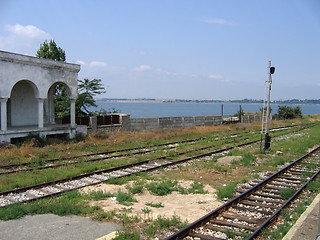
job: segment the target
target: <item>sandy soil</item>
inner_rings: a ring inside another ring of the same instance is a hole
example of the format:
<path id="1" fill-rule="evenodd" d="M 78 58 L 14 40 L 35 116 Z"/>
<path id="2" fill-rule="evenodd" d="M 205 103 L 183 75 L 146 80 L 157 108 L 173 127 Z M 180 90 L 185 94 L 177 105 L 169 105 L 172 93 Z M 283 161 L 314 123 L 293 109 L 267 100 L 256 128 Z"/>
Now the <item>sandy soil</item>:
<path id="1" fill-rule="evenodd" d="M 134 196 L 137 201 L 130 206 L 119 205 L 118 202 L 109 198 L 105 200 L 95 201 L 91 201 L 89 205 L 96 206 L 101 206 L 105 212 L 114 210 L 119 211 L 131 210 L 127 214 L 137 215 L 143 218 L 155 218 L 160 215 L 166 217 L 179 216 L 183 221 L 192 222 L 220 206 L 223 203 L 216 199 L 215 189 L 208 185 L 204 187 L 208 192 L 208 194 L 191 194 L 185 195 L 174 192 L 171 194 L 164 196 L 157 196 L 150 194 L 148 190 L 144 190 L 144 192 L 140 194 L 135 194 Z M 93 191 L 101 191 L 115 193 L 120 189 L 125 191 L 125 186 L 106 184 L 100 184 L 95 186 L 86 187 L 82 191 L 86 192 Z M 163 208 L 157 208 L 144 205 L 147 203 L 162 203 Z M 179 184 L 184 187 L 189 187 L 194 181 L 179 181 Z M 151 213 L 143 213 L 142 209 L 146 209 L 146 208 L 150 209 Z"/>

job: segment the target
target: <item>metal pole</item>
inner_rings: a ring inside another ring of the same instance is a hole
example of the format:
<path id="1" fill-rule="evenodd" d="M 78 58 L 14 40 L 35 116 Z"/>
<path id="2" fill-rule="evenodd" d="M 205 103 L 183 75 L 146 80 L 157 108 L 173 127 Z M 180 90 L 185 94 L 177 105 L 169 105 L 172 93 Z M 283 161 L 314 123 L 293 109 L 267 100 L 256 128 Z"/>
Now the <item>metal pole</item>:
<path id="1" fill-rule="evenodd" d="M 266 122 L 265 139 L 265 144 L 264 151 L 266 151 L 270 149 L 271 136 L 270 138 L 269 134 L 270 116 L 270 100 L 271 86 L 272 82 L 271 71 L 271 61 L 269 61 L 269 77 L 268 82 L 267 101 L 266 118 Z"/>
<path id="2" fill-rule="evenodd" d="M 224 105 L 222 103 L 221 108 L 221 116 L 225 115 L 224 114 Z"/>

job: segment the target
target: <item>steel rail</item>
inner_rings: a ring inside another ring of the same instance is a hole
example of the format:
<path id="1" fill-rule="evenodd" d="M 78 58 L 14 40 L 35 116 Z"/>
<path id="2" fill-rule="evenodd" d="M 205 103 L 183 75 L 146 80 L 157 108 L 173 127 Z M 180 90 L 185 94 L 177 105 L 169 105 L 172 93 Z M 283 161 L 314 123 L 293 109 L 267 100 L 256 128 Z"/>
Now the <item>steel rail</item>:
<path id="1" fill-rule="evenodd" d="M 195 142 L 208 139 L 214 137 L 204 137 L 200 138 L 190 139 L 179 141 L 177 141 L 159 144 L 143 146 L 131 148 L 127 148 L 118 150 L 104 151 L 103 152 L 91 153 L 83 154 L 67 157 L 49 159 L 42 161 L 45 163 L 49 163 L 57 161 L 65 160 L 69 160 L 77 158 L 94 156 L 97 155 L 103 155 L 116 153 L 132 151 L 150 148 L 154 148 L 158 147 L 167 146 L 175 144 L 184 143 Z M 4 169 L 18 167 L 26 166 L 36 164 L 36 162 L 26 162 L 28 163 L 23 163 L 4 165 L 0 165 L 0 169 Z M 284 126 L 276 128 L 270 130 L 277 131 L 286 130 L 291 128 L 300 127 L 298 126 Z M 225 137 L 217 140 L 223 140 L 231 137 L 238 134 L 231 134 L 227 137 Z M 242 137 L 241 135 L 238 137 Z"/>
<path id="2" fill-rule="evenodd" d="M 170 145 L 173 145 L 181 143 L 187 143 L 191 142 L 191 143 L 207 139 L 214 138 L 212 137 L 205 137 L 201 138 L 189 139 L 185 140 L 166 143 L 154 145 L 123 149 L 104 152 L 92 153 L 73 156 L 69 157 L 50 159 L 43 161 L 44 165 L 32 167 L 32 165 L 36 165 L 36 162 L 20 163 L 21 164 L 0 165 L 0 169 L 7 169 L 14 168 L 10 171 L 0 171 L 0 175 L 6 175 L 20 172 L 24 172 L 42 169 L 53 168 L 57 168 L 62 166 L 80 163 L 85 162 L 89 162 L 100 161 L 109 159 L 141 154 L 144 154 L 156 151 L 158 149 L 152 149 L 153 148 L 166 146 L 169 148 L 174 148 L 175 146 L 170 147 Z M 104 155 L 129 151 L 141 150 L 139 149 L 144 149 L 143 151 L 127 153 L 120 154 L 102 157 L 80 160 L 83 157 L 87 157 L 100 155 Z M 299 126 L 284 126 L 272 129 L 274 131 L 280 131 L 298 127 Z M 234 137 L 234 136 L 239 137 L 243 137 L 243 135 L 231 134 L 230 133 L 229 137 L 225 137 L 218 139 L 214 139 L 214 141 L 223 140 Z M 54 164 L 54 162 L 58 162 L 58 161 L 63 163 Z M 64 162 L 68 160 L 72 162 Z M 300 131 L 305 128 L 304 126 Z M 146 148 L 151 148 L 150 150 Z"/>
<path id="3" fill-rule="evenodd" d="M 254 192 L 260 189 L 267 183 L 284 172 L 289 169 L 297 163 L 309 156 L 320 149 L 320 145 L 311 151 L 296 160 L 285 167 L 264 180 L 259 183 L 253 187 L 234 198 L 230 200 L 226 203 L 212 211 L 185 227 L 168 237 L 163 240 L 178 240 L 182 239 L 187 236 L 193 230 L 200 227 L 207 223 L 212 219 L 216 217 L 221 213 L 230 208 L 249 195 Z M 274 214 L 266 220 L 263 227 L 259 228 L 254 232 L 256 236 L 261 230 L 264 226 L 268 225 L 273 218 L 275 218 Z M 289 199 L 294 199 L 298 194 L 298 193 L 293 196 Z M 290 203 L 289 200 L 284 204 L 287 205 Z M 318 171 L 315 176 L 320 172 Z M 299 190 L 299 194 L 300 192 L 303 190 Z M 282 210 L 282 209 L 278 211 L 280 212 Z"/>
<path id="4" fill-rule="evenodd" d="M 70 177 L 52 181 L 44 183 L 27 186 L 22 187 L 4 191 L 0 192 L 0 199 L 11 194 L 16 194 L 24 192 L 28 190 L 35 189 L 39 189 L 43 187 L 50 186 L 60 183 L 66 183 L 69 181 L 77 180 L 99 174 L 115 172 L 121 170 L 129 169 L 133 167 L 141 166 L 147 164 L 149 164 L 156 161 L 163 160 L 165 161 L 167 157 L 160 157 L 162 158 L 151 159 L 139 162 L 111 168 L 99 170 Z M 129 172 L 125 175 L 118 177 L 129 176 L 141 172 L 151 171 L 156 169 L 161 168 L 167 167 L 173 165 L 177 165 L 189 161 L 216 154 L 233 149 L 238 147 L 242 147 L 248 145 L 258 142 L 260 140 L 255 140 L 255 141 L 244 143 L 234 146 L 224 148 L 215 150 L 210 152 L 197 155 L 183 159 L 174 161 L 173 160 L 154 166 L 130 173 Z M 58 193 L 50 194 L 44 196 L 26 200 L 18 201 L 23 202 L 35 200 L 41 198 L 47 197 L 69 191 L 79 188 L 84 187 L 85 186 L 79 186 L 81 187 L 77 187 L 70 189 L 66 189 Z M 89 183 L 85 185 L 88 186 L 100 183 L 106 180 L 102 180 L 94 183 Z M 6 205 L 0 207 L 5 207 Z"/>
<path id="5" fill-rule="evenodd" d="M 149 153 L 157 150 L 159 149 L 147 150 L 139 152 L 126 153 L 101 157 L 91 159 L 87 159 L 76 161 L 76 160 L 72 162 L 65 162 L 57 164 L 33 167 L 19 169 L 15 169 L 10 171 L 2 172 L 0 172 L 0 175 L 12 174 L 13 173 L 31 171 L 40 169 L 55 168 L 62 166 L 73 164 L 75 164 L 84 162 L 88 162 L 101 161 L 116 158 L 136 155 Z M 204 147 L 187 151 L 185 152 L 177 153 L 177 155 L 181 155 L 196 151 L 199 151 L 215 147 L 213 146 L 206 146 L 208 147 Z M 102 153 L 98 153 L 94 154 L 90 154 L 89 156 L 101 155 L 105 155 Z M 235 138 L 233 138 L 232 141 L 224 142 L 224 144 L 235 142 Z M 78 157 L 73 157 L 69 159 L 63 159 L 60 161 L 76 159 Z M 245 138 L 243 139 L 236 139 L 239 140 L 246 140 L 249 138 Z M 169 146 L 174 144 L 167 144 L 163 146 Z M 216 139 L 219 140 L 225 140 L 229 138 L 224 138 L 226 139 Z M 26 163 L 22 165 L 27 166 Z M 8 167 L 4 169 L 11 169 Z M 28 164 L 28 165 L 32 165 L 32 163 Z M 78 158 L 82 157 L 84 156 L 78 156 L 80 157 Z M 173 148 L 175 147 L 171 147 L 169 148 Z M 122 149 L 121 152 L 123 152 Z M 241 137 L 240 135 L 239 138 Z M 6 165 L 9 166 L 11 165 Z"/>

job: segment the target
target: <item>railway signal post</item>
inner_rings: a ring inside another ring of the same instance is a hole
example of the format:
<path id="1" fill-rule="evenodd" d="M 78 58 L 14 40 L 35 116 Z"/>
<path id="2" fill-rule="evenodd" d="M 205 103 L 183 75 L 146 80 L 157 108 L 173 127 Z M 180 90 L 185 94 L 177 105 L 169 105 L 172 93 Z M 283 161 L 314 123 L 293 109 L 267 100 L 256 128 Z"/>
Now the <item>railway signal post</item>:
<path id="1" fill-rule="evenodd" d="M 271 138 L 269 135 L 269 127 L 271 119 L 270 102 L 271 87 L 272 81 L 272 74 L 274 74 L 276 68 L 271 66 L 271 61 L 269 61 L 268 74 L 268 80 L 266 81 L 265 90 L 265 95 L 263 108 L 262 121 L 262 133 L 261 131 L 262 137 L 265 135 L 265 140 L 264 145 L 263 152 L 269 151 L 270 149 L 271 142 Z"/>

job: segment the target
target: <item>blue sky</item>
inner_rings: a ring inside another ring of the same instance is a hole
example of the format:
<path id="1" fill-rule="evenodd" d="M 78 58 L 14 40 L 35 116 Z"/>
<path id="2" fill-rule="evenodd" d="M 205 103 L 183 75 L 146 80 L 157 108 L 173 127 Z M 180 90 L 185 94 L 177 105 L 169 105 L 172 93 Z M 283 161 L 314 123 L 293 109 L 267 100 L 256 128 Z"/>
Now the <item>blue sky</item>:
<path id="1" fill-rule="evenodd" d="M 293 98 L 304 99 L 320 98 L 320 1 L 314 0 L 158 0 L 0 0 L 0 50 L 30 55 L 34 56 L 41 43 L 47 40 L 54 39 L 58 46 L 65 50 L 68 62 L 81 64 L 80 78 L 100 78 L 108 91 L 102 97 L 114 98 L 217 99 L 227 100 L 249 98 L 264 99 L 264 84 L 268 77 L 268 60 L 276 67 L 276 72 L 273 76 L 272 100 Z"/>

